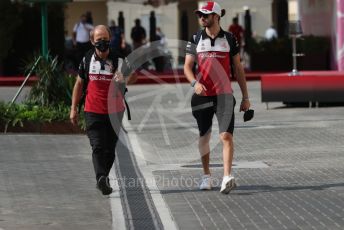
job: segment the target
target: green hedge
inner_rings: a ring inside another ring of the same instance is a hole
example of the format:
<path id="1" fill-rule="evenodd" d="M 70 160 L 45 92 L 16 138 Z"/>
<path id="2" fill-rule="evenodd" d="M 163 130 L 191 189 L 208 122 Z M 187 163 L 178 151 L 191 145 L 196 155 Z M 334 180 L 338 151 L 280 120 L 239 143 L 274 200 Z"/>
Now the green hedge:
<path id="1" fill-rule="evenodd" d="M 28 95 L 23 104 L 15 104 L 0 102 L 0 127 L 4 127 L 4 131 L 6 132 L 8 127 L 22 127 L 26 124 L 33 124 L 37 123 L 42 124 L 52 122 L 69 122 L 70 109 L 72 92 L 76 77 L 69 74 L 64 71 L 61 62 L 59 62 L 57 56 L 53 57 L 49 55 L 48 59 L 41 58 L 33 73 L 38 77 L 38 81 L 32 86 Z M 26 61 L 26 73 L 30 70 L 39 57 L 34 54 L 32 58 Z M 81 129 L 85 130 L 85 123 L 83 113 L 80 113 L 79 125 Z"/>
<path id="2" fill-rule="evenodd" d="M 286 54 L 291 55 L 292 51 L 292 42 L 291 38 L 282 38 L 278 39 L 274 39 L 269 41 L 267 40 L 262 40 L 259 42 L 252 40 L 249 50 L 250 54 L 260 53 L 279 54 Z M 323 52 L 329 52 L 331 44 L 329 37 L 325 37 L 309 35 L 310 36 L 304 36 L 297 39 L 297 51 L 309 54 Z"/>
<path id="3" fill-rule="evenodd" d="M 26 122 L 40 123 L 62 121 L 69 121 L 70 107 L 64 104 L 57 105 L 53 106 L 41 106 L 26 104 L 13 104 L 2 102 L 0 102 L 0 124 L 2 124 L 6 127 L 10 126 L 14 127 L 15 126 L 19 126 L 23 127 Z M 79 126 L 83 129 L 85 129 L 85 125 L 83 113 L 80 114 Z"/>

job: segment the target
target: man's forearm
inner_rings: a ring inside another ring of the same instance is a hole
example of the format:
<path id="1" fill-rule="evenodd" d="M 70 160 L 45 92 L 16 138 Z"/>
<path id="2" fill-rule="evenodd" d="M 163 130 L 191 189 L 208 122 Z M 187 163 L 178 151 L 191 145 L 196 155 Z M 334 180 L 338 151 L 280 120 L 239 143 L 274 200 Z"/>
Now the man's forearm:
<path id="1" fill-rule="evenodd" d="M 137 80 L 138 76 L 136 72 L 132 72 L 126 79 L 126 84 L 129 85 L 134 84 Z"/>
<path id="2" fill-rule="evenodd" d="M 196 80 L 196 77 L 193 71 L 193 69 L 195 61 L 194 56 L 190 55 L 186 55 L 185 59 L 184 68 L 184 74 L 189 82 L 191 83 Z"/>
<path id="3" fill-rule="evenodd" d="M 196 79 L 196 78 L 191 68 L 189 67 L 184 67 L 184 73 L 187 79 L 190 83 Z"/>
<path id="4" fill-rule="evenodd" d="M 79 104 L 82 92 L 82 88 L 83 86 L 81 81 L 79 80 L 78 79 L 74 86 L 73 90 L 72 99 L 72 104 L 71 108 L 73 109 L 77 109 L 78 104 Z"/>

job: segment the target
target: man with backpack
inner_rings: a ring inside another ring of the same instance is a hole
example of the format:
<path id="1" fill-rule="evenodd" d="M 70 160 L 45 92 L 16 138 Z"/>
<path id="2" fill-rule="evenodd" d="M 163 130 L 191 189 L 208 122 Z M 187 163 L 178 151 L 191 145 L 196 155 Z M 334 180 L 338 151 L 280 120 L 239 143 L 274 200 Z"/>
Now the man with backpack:
<path id="1" fill-rule="evenodd" d="M 111 33 L 108 27 L 103 25 L 98 25 L 91 31 L 90 36 L 91 42 L 94 47 L 85 56 L 81 62 L 79 68 L 79 73 L 73 90 L 71 111 L 70 112 L 70 121 L 75 125 L 78 121 L 78 105 L 85 95 L 85 103 L 84 108 L 87 134 L 92 148 L 92 159 L 97 181 L 97 188 L 101 191 L 103 195 L 109 195 L 112 191 L 109 181 L 108 175 L 115 159 L 115 149 L 121 127 L 123 115 L 125 108 L 124 97 L 125 89 L 125 79 L 131 72 L 129 64 L 127 60 L 120 57 L 116 52 L 109 49 Z M 128 81 L 131 81 L 129 76 Z"/>
<path id="2" fill-rule="evenodd" d="M 223 161 L 224 173 L 222 182 L 220 192 L 227 194 L 236 186 L 235 180 L 231 173 L 233 154 L 234 111 L 235 103 L 230 77 L 232 70 L 234 72 L 242 93 L 242 99 L 240 105 L 240 111 L 249 111 L 250 104 L 244 71 L 240 61 L 240 57 L 238 43 L 233 34 L 224 31 L 220 26 L 220 18 L 225 15 L 225 10 L 221 8 L 219 4 L 215 2 L 208 2 L 195 12 L 199 18 L 199 22 L 205 29 L 200 31 L 193 35 L 186 47 L 186 54 L 184 68 L 184 72 L 195 92 L 191 99 L 192 113 L 196 120 L 198 125 L 200 135 L 199 140 L 199 151 L 200 151 L 204 174 L 200 185 L 200 189 L 209 191 L 212 187 L 212 180 L 209 167 L 209 161 L 210 149 L 209 145 L 213 116 L 216 115 L 218 121 L 220 137 L 223 145 Z M 198 64 L 198 74 L 194 73 L 193 69 L 196 60 Z"/>

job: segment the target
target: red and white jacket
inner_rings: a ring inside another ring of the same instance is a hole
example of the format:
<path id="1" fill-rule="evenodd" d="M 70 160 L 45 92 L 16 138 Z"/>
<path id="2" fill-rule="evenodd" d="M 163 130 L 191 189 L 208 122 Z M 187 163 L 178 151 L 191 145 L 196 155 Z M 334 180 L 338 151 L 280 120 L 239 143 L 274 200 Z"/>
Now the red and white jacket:
<path id="1" fill-rule="evenodd" d="M 201 37 L 196 45 L 196 40 L 197 34 L 193 35 L 186 47 L 186 55 L 193 55 L 197 60 L 198 66 L 197 75 L 197 81 L 204 85 L 208 89 L 204 92 L 204 96 L 213 96 L 223 94 L 232 94 L 233 92 L 230 79 L 231 73 L 231 58 L 239 53 L 239 45 L 234 36 L 230 33 L 226 32 L 221 29 L 218 35 L 213 39 L 207 35 L 205 30 L 201 30 Z M 228 33 L 226 38 L 226 33 Z"/>
<path id="2" fill-rule="evenodd" d="M 113 74 L 115 70 L 112 61 L 109 59 L 101 63 L 93 54 L 89 64 L 88 83 L 86 91 L 85 107 L 84 110 L 86 112 L 91 112 L 99 114 L 109 114 L 114 113 L 121 112 L 125 110 L 124 98 L 120 90 L 116 86 L 113 80 Z M 87 74 L 80 74 L 80 72 L 85 70 L 81 67 L 85 65 L 80 65 L 79 73 L 80 78 L 81 76 L 87 77 Z M 85 57 L 82 61 L 85 62 Z"/>

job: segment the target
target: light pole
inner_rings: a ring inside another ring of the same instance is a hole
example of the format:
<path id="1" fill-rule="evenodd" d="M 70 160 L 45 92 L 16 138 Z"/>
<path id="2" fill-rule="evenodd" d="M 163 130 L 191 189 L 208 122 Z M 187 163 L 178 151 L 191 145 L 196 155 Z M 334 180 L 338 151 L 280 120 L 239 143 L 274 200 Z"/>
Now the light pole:
<path id="1" fill-rule="evenodd" d="M 300 74 L 299 73 L 297 69 L 297 57 L 304 56 L 304 54 L 302 53 L 297 53 L 296 39 L 302 35 L 302 31 L 301 24 L 299 20 L 295 21 L 290 21 L 289 24 L 289 33 L 292 39 L 292 51 L 293 67 L 292 71 L 288 74 L 291 76 L 295 76 Z"/>
<path id="2" fill-rule="evenodd" d="M 47 2 L 41 2 L 41 23 L 42 41 L 42 55 L 46 60 L 48 57 L 48 28 L 47 21 L 48 17 L 47 8 Z"/>
<path id="3" fill-rule="evenodd" d="M 48 57 L 48 22 L 47 24 L 48 19 L 48 15 L 47 4 L 50 3 L 54 2 L 61 3 L 72 2 L 72 0 L 24 0 L 24 2 L 33 3 L 39 3 L 41 6 L 41 30 L 42 36 L 41 34 L 42 40 L 42 44 L 41 48 L 42 55 L 46 60 Z"/>
<path id="4" fill-rule="evenodd" d="M 34 3 L 40 3 L 41 5 L 41 21 L 42 41 L 42 55 L 38 57 L 22 84 L 18 90 L 16 94 L 11 101 L 11 105 L 15 102 L 17 98 L 20 94 L 23 88 L 28 80 L 31 76 L 32 73 L 35 69 L 42 58 L 48 59 L 48 27 L 47 22 L 48 16 L 47 7 L 47 3 L 52 2 L 58 2 L 62 3 L 66 2 L 70 2 L 73 0 L 24 0 L 25 2 Z"/>

